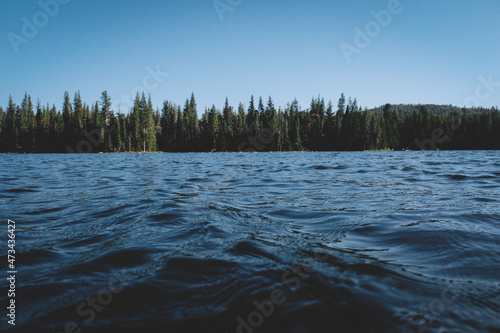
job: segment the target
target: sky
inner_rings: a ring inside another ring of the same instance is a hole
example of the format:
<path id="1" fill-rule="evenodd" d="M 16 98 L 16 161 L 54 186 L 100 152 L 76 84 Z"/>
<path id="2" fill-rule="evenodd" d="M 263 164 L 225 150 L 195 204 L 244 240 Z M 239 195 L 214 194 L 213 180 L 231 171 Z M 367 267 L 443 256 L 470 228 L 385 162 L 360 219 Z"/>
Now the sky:
<path id="1" fill-rule="evenodd" d="M 131 100 L 138 91 L 150 94 L 155 107 L 161 108 L 165 99 L 181 106 L 194 92 L 199 114 L 213 105 L 221 109 L 227 96 L 232 106 L 237 107 L 241 101 L 247 109 L 251 94 L 266 101 L 271 95 L 275 105 L 284 107 L 296 98 L 303 109 L 308 108 L 312 99 L 320 95 L 336 105 L 341 93 L 356 98 L 360 106 L 371 108 L 388 103 L 437 104 L 492 107 L 500 105 L 500 19 L 500 0 L 467 1 L 421 0 L 355 0 L 347 1 L 325 0 L 145 0 L 141 1 L 111 0 L 102 1 L 86 0 L 0 0 L 0 106 L 6 107 L 10 94 L 18 105 L 26 92 L 36 101 L 61 108 L 65 90 L 72 96 L 79 90 L 85 103 L 93 103 L 100 99 L 102 91 L 107 90 L 112 99 L 114 111 L 124 113 L 129 111 Z"/>

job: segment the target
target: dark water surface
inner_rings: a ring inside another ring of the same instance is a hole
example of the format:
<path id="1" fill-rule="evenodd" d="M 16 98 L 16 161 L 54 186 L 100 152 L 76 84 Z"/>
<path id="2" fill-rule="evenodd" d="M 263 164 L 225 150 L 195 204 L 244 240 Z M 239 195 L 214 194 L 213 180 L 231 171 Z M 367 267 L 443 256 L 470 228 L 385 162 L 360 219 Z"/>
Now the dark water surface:
<path id="1" fill-rule="evenodd" d="M 7 218 L 16 221 L 17 279 L 17 332 L 27 332 L 235 332 L 500 332 L 500 152 L 392 152 L 211 154 L 0 155 L 0 205 L 3 230 L 1 253 L 6 268 L 7 238 Z M 1 329 L 7 331 L 7 275 L 4 271 L 0 300 L 3 307 Z"/>

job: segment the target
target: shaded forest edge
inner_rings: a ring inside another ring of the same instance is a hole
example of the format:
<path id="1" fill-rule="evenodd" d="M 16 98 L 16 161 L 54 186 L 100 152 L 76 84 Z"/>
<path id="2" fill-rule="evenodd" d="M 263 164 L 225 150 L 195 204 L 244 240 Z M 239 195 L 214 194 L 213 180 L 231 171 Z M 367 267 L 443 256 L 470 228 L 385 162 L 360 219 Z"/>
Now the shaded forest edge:
<path id="1" fill-rule="evenodd" d="M 100 100 L 90 105 L 84 104 L 78 91 L 71 100 L 68 91 L 64 95 L 62 110 L 39 103 L 34 107 L 30 94 L 25 94 L 22 104 L 16 105 L 10 96 L 6 110 L 0 107 L 0 153 L 83 153 L 140 151 L 187 152 L 264 151 L 350 151 L 373 150 L 453 150 L 500 149 L 500 116 L 498 107 L 490 109 L 432 105 L 389 105 L 371 110 L 359 108 L 356 100 L 341 95 L 336 106 L 320 97 L 313 98 L 308 109 L 302 110 L 296 99 L 284 107 L 276 108 L 270 96 L 265 104 L 261 97 L 257 102 L 252 95 L 247 109 L 240 102 L 237 108 L 230 106 L 227 97 L 222 111 L 214 106 L 205 110 L 199 120 L 194 93 L 181 107 L 165 100 L 161 110 L 153 107 L 150 97 L 137 94 L 133 106 L 127 114 L 114 113 L 109 94 L 104 90 Z"/>

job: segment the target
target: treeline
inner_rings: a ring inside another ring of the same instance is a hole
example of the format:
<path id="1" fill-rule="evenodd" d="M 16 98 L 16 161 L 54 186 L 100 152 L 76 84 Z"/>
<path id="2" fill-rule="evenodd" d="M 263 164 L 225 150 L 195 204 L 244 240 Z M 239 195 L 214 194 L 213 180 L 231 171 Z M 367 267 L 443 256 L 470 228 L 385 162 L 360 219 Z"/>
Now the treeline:
<path id="1" fill-rule="evenodd" d="M 452 114 L 458 112 L 460 115 L 463 109 L 457 108 L 456 106 L 450 105 L 423 104 L 422 104 L 399 104 L 391 106 L 397 110 L 399 115 L 410 115 L 418 111 L 424 107 L 426 108 L 429 114 L 434 115 L 447 115 Z M 468 115 L 481 115 L 482 113 L 495 110 L 495 108 L 491 109 L 486 109 L 482 107 L 477 107 L 473 108 L 467 109 Z M 384 106 L 380 106 L 371 110 L 380 115 L 383 112 Z"/>
<path id="2" fill-rule="evenodd" d="M 427 105 L 395 107 L 388 104 L 379 109 L 371 110 L 359 108 L 356 99 L 346 99 L 343 93 L 335 106 L 321 97 L 313 98 L 308 109 L 302 110 L 296 99 L 284 108 L 276 108 L 271 97 L 264 103 L 261 97 L 257 102 L 252 96 L 246 109 L 241 102 L 236 109 L 226 100 L 222 111 L 214 106 L 205 110 L 200 120 L 194 94 L 182 106 L 166 101 L 160 110 L 153 107 L 150 97 L 137 94 L 132 109 L 126 114 L 114 113 L 109 94 L 104 90 L 100 100 L 89 105 L 83 102 L 78 91 L 71 99 L 68 91 L 64 95 L 62 109 L 58 110 L 55 106 L 43 105 L 39 102 L 34 105 L 30 95 L 26 94 L 21 104 L 17 106 L 10 96 L 6 109 L 0 108 L 0 151 L 24 153 L 71 153 L 145 151 L 184 152 L 245 151 L 335 151 L 393 149 L 500 149 L 500 115 L 498 109 L 471 109 L 446 106 L 431 106 L 432 113 Z"/>

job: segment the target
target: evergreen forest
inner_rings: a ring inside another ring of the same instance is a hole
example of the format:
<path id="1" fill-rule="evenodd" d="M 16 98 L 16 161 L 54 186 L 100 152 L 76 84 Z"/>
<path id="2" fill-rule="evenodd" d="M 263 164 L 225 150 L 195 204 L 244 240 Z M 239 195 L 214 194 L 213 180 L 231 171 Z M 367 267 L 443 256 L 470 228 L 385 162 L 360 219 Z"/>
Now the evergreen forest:
<path id="1" fill-rule="evenodd" d="M 303 110 L 296 99 L 283 108 L 275 106 L 271 96 L 266 100 L 251 97 L 246 108 L 241 102 L 237 107 L 231 106 L 227 98 L 222 109 L 213 106 L 204 110 L 200 119 L 194 94 L 180 106 L 166 100 L 160 108 L 155 108 L 146 93 L 136 95 L 133 107 L 125 114 L 113 112 L 111 96 L 105 90 L 98 101 L 89 105 L 83 102 L 79 91 L 71 98 L 69 92 L 65 93 L 61 109 L 38 102 L 34 104 L 30 95 L 26 93 L 20 104 L 16 104 L 11 96 L 5 109 L 0 106 L 0 153 L 87 153 L 110 152 L 214 152 L 237 151 L 351 151 L 374 150 L 457 150 L 500 149 L 500 114 L 498 108 L 461 108 L 448 105 L 385 105 L 371 110 L 359 108 L 357 100 L 341 95 L 337 103 L 327 102 L 320 96 L 312 99 L 308 108 Z"/>

